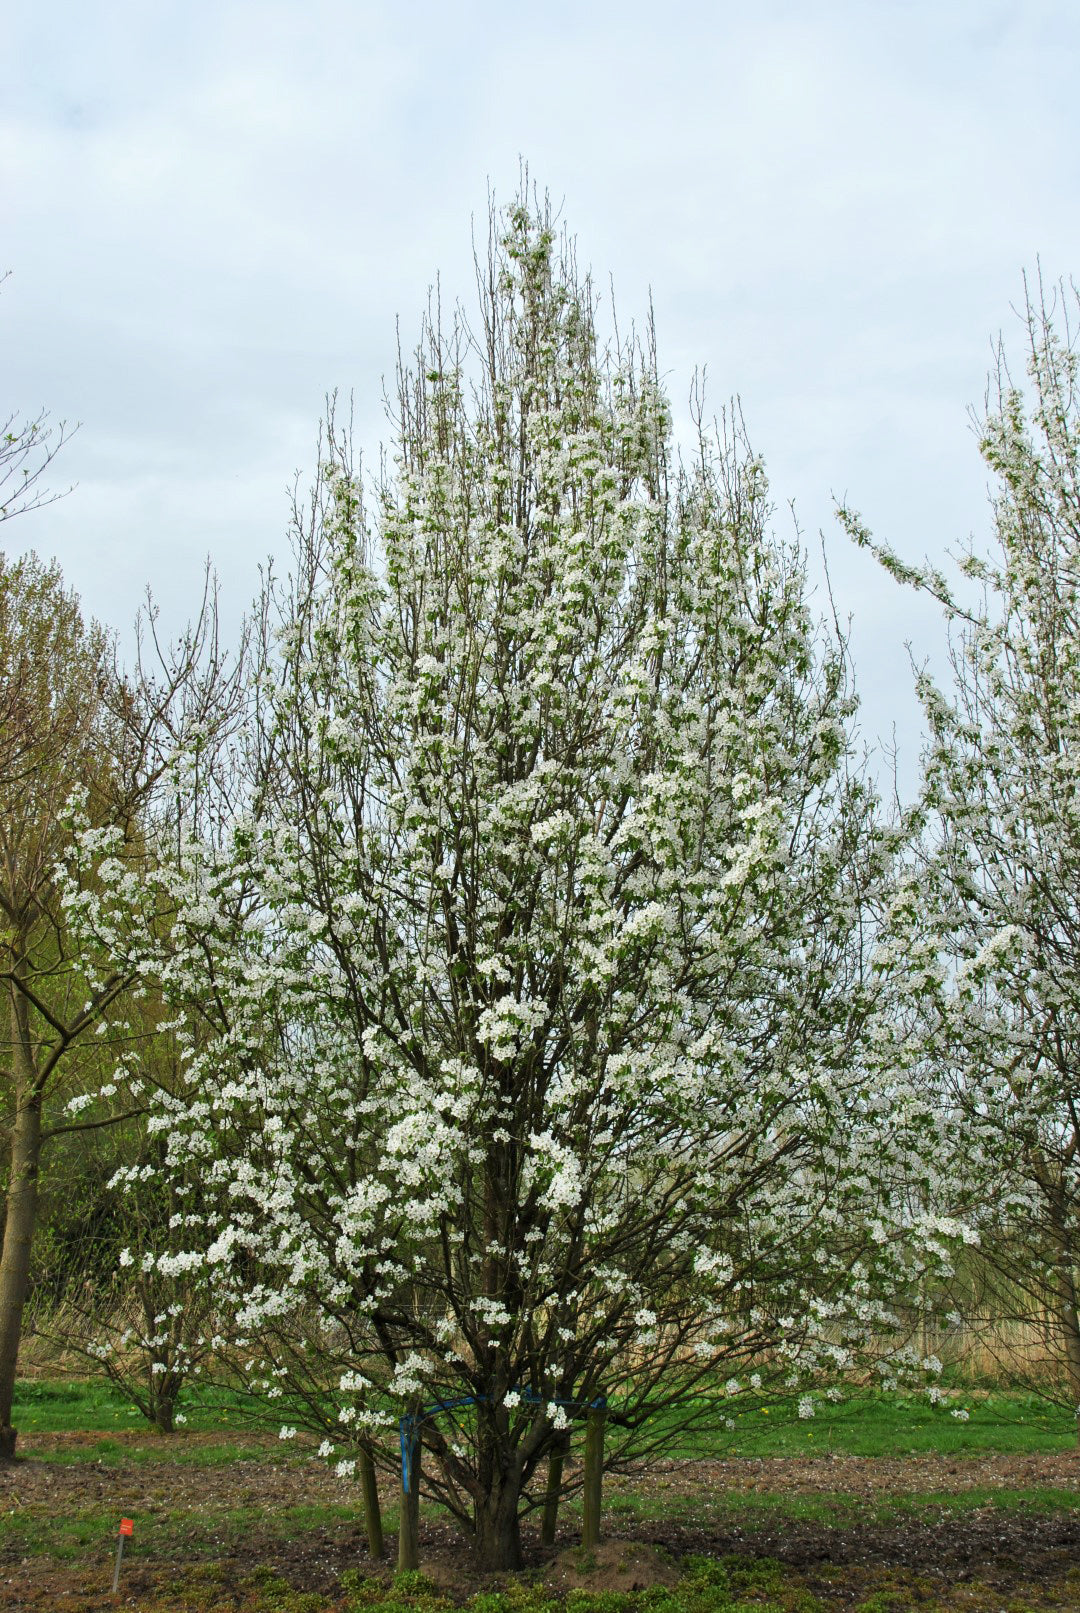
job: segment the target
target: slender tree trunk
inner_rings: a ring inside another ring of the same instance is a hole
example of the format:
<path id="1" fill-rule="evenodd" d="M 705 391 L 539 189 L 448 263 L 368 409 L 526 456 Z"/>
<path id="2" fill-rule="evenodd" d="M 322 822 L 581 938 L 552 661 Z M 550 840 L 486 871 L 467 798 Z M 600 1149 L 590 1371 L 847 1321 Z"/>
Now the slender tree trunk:
<path id="1" fill-rule="evenodd" d="M 1057 1316 L 1063 1343 L 1070 1396 L 1077 1415 L 1077 1434 L 1080 1442 L 1080 1326 L 1075 1279 L 1071 1268 L 1066 1268 L 1059 1281 Z"/>
<path id="2" fill-rule="evenodd" d="M 1066 1208 L 1062 1182 L 1051 1178 L 1047 1187 L 1048 1172 L 1044 1168 L 1038 1178 L 1049 1201 L 1050 1216 L 1057 1256 L 1053 1290 L 1054 1310 L 1060 1331 L 1070 1397 L 1077 1416 L 1077 1435 L 1080 1442 L 1080 1323 L 1070 1221 Z"/>
<path id="3" fill-rule="evenodd" d="M 148 1376 L 148 1398 L 152 1423 L 158 1432 L 168 1434 L 175 1433 L 174 1417 L 183 1379 L 173 1368 L 173 1361 L 177 1358 L 178 1332 L 176 1320 L 170 1317 L 167 1341 L 158 1346 L 151 1358 Z M 166 1303 L 154 1292 L 151 1279 L 147 1277 L 137 1280 L 137 1287 L 143 1311 L 146 1337 L 154 1337 L 158 1331 L 158 1305 L 163 1311 Z"/>
<path id="4" fill-rule="evenodd" d="M 174 1415 L 175 1411 L 175 1397 L 168 1393 L 159 1393 L 154 1398 L 152 1407 L 154 1428 L 160 1433 L 172 1435 L 175 1431 Z"/>
<path id="5" fill-rule="evenodd" d="M 360 1453 L 360 1469 L 365 1525 L 370 1555 L 376 1559 L 382 1558 L 385 1552 L 376 1471 L 371 1448 L 363 1446 Z"/>
<path id="6" fill-rule="evenodd" d="M 552 1448 L 549 1457 L 547 1482 L 542 1524 L 542 1545 L 552 1546 L 555 1542 L 565 1456 L 569 1446 L 569 1437 L 563 1434 Z"/>
<path id="7" fill-rule="evenodd" d="M 15 1382 L 24 1308 L 28 1290 L 31 1248 L 36 1225 L 38 1176 L 42 1139 L 41 1096 L 35 1090 L 33 1054 L 30 1043 L 28 1012 L 24 998 L 12 991 L 11 1014 L 16 1111 L 11 1134 L 10 1171 L 3 1242 L 0 1252 L 0 1460 L 13 1458 L 17 1434 L 11 1423 Z"/>

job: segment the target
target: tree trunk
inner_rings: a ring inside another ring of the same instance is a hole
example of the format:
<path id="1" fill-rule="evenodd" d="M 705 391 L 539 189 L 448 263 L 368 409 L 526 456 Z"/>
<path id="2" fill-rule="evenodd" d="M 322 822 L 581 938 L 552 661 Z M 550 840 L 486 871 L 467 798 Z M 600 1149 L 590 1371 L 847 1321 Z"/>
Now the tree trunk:
<path id="1" fill-rule="evenodd" d="M 1063 1341 L 1070 1396 L 1077 1416 L 1077 1435 L 1080 1442 L 1080 1322 L 1075 1281 L 1071 1270 L 1066 1270 L 1060 1281 L 1057 1315 Z"/>
<path id="2" fill-rule="evenodd" d="M 477 1565 L 487 1571 L 519 1570 L 523 1564 L 518 1510 L 519 1498 L 519 1485 L 515 1477 L 504 1476 L 500 1484 L 495 1487 L 484 1503 L 477 1505 L 475 1517 Z"/>
<path id="3" fill-rule="evenodd" d="M 549 1457 L 548 1473 L 541 1533 L 542 1544 L 546 1546 L 554 1545 L 556 1538 L 559 1506 L 565 1457 L 566 1453 L 569 1448 L 569 1437 L 563 1434 L 552 1448 Z"/>
<path id="4" fill-rule="evenodd" d="M 372 1451 L 366 1444 L 360 1451 L 360 1469 L 365 1525 L 370 1556 L 380 1560 L 385 1553 L 376 1472 Z"/>
<path id="5" fill-rule="evenodd" d="M 1047 1196 L 1057 1256 L 1053 1290 L 1054 1309 L 1060 1330 L 1070 1397 L 1077 1416 L 1077 1434 L 1080 1441 L 1080 1323 L 1070 1223 L 1061 1182 L 1053 1179 L 1048 1189 L 1045 1170 L 1037 1179 Z"/>
<path id="6" fill-rule="evenodd" d="M 30 1257 L 37 1216 L 38 1174 L 42 1141 L 41 1096 L 35 1091 L 33 1058 L 30 1042 L 28 1015 L 25 999 L 12 992 L 11 1013 L 16 1109 L 11 1136 L 10 1172 L 2 1250 L 0 1254 L 0 1460 L 13 1458 L 17 1434 L 11 1423 L 23 1312 L 29 1285 Z"/>
<path id="7" fill-rule="evenodd" d="M 419 1496 L 421 1477 L 421 1441 L 415 1427 L 414 1418 L 410 1416 L 406 1424 L 403 1457 L 399 1513 L 398 1572 L 415 1572 L 419 1567 Z"/>
<path id="8" fill-rule="evenodd" d="M 175 1406 L 175 1401 L 173 1397 L 168 1395 L 157 1395 L 153 1402 L 153 1425 L 160 1434 L 173 1434 L 175 1430 L 174 1416 Z"/>

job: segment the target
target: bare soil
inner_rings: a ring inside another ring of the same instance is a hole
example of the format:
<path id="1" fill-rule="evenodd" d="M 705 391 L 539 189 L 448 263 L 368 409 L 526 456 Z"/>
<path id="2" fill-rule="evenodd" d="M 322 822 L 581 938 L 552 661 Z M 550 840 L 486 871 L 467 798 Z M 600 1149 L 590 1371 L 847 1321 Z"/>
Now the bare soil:
<path id="1" fill-rule="evenodd" d="M 561 1593 L 578 1585 L 624 1591 L 677 1579 L 679 1560 L 690 1554 L 768 1556 L 787 1564 L 797 1582 L 833 1607 L 851 1607 L 883 1586 L 901 1608 L 918 1606 L 1080 1608 L 1080 1452 L 1017 1455 L 773 1458 L 680 1463 L 610 1478 L 605 1485 L 605 1545 L 590 1559 L 576 1549 L 569 1526 L 553 1552 L 542 1551 L 535 1528 L 525 1525 L 527 1567 Z M 94 1434 L 32 1435 L 17 1462 L 0 1470 L 0 1609 L 69 1612 L 110 1607 L 241 1608 L 254 1574 L 271 1569 L 296 1589 L 336 1594 L 341 1573 L 350 1568 L 390 1575 L 390 1566 L 370 1563 L 359 1516 L 284 1534 L 273 1516 L 288 1506 L 352 1505 L 357 1493 L 316 1459 L 284 1461 L 276 1440 L 249 1459 L 218 1468 L 175 1459 L 176 1443 L 168 1438 L 124 1431 L 116 1441 L 153 1452 L 153 1460 L 59 1464 L 41 1458 L 102 1437 Z M 24 1555 L 21 1535 L 3 1523 L 23 1509 L 38 1518 L 60 1519 L 87 1512 L 134 1516 L 137 1524 L 119 1603 L 108 1594 L 116 1525 L 88 1547 L 82 1563 Z M 1077 1508 L 1049 1513 L 981 1505 L 960 1513 L 923 1504 L 911 1517 L 881 1525 L 868 1509 L 885 1497 L 953 1495 L 975 1488 L 1051 1487 L 1076 1491 Z M 709 1498 L 723 1493 L 750 1497 L 753 1493 L 843 1495 L 867 1501 L 868 1514 L 837 1525 L 734 1508 L 721 1523 L 710 1521 Z M 424 1569 L 448 1593 L 462 1600 L 482 1585 L 460 1536 L 447 1524 L 425 1519 L 421 1532 Z M 252 1510 L 243 1530 L 215 1530 L 214 1517 L 241 1507 Z M 649 1503 L 646 1519 L 619 1511 L 618 1498 L 634 1495 Z M 155 1522 L 168 1526 L 168 1543 L 154 1549 Z M 184 1435 L 187 1450 L 202 1439 L 220 1445 L 220 1436 Z"/>

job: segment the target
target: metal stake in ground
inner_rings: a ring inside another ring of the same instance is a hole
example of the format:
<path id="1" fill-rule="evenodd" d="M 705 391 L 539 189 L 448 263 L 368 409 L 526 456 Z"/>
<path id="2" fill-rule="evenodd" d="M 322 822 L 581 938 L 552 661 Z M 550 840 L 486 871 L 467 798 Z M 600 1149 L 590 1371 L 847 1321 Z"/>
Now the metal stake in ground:
<path id="1" fill-rule="evenodd" d="M 112 1593 L 117 1595 L 119 1588 L 119 1580 L 125 1540 L 133 1535 L 133 1520 L 129 1518 L 121 1518 L 119 1526 L 118 1543 L 113 1582 L 112 1587 Z"/>

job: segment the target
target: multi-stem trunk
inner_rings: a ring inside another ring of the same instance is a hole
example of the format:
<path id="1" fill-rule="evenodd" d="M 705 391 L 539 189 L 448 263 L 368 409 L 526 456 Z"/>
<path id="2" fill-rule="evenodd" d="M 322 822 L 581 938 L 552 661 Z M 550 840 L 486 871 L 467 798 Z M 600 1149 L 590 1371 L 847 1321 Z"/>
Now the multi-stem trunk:
<path id="1" fill-rule="evenodd" d="M 520 1483 L 516 1473 L 510 1472 L 500 1476 L 492 1486 L 483 1502 L 477 1504 L 475 1516 L 477 1566 L 487 1571 L 519 1570 L 522 1566 L 522 1558 L 519 1515 Z"/>
<path id="2" fill-rule="evenodd" d="M 41 1095 L 37 1088 L 26 1000 L 13 988 L 10 1001 L 15 1087 L 15 1114 L 11 1132 L 10 1168 L 3 1242 L 0 1252 L 0 1460 L 13 1458 L 17 1434 L 12 1425 L 13 1399 L 24 1308 L 29 1286 L 30 1258 L 37 1217 L 38 1177 L 42 1140 Z"/>
<path id="3" fill-rule="evenodd" d="M 508 1436 L 508 1418 L 505 1408 L 497 1404 L 477 1405 L 477 1462 L 474 1487 L 472 1485 L 474 1540 L 478 1566 L 489 1571 L 515 1570 L 522 1565 L 519 1512 L 522 1478 L 521 1451 L 513 1449 Z"/>

